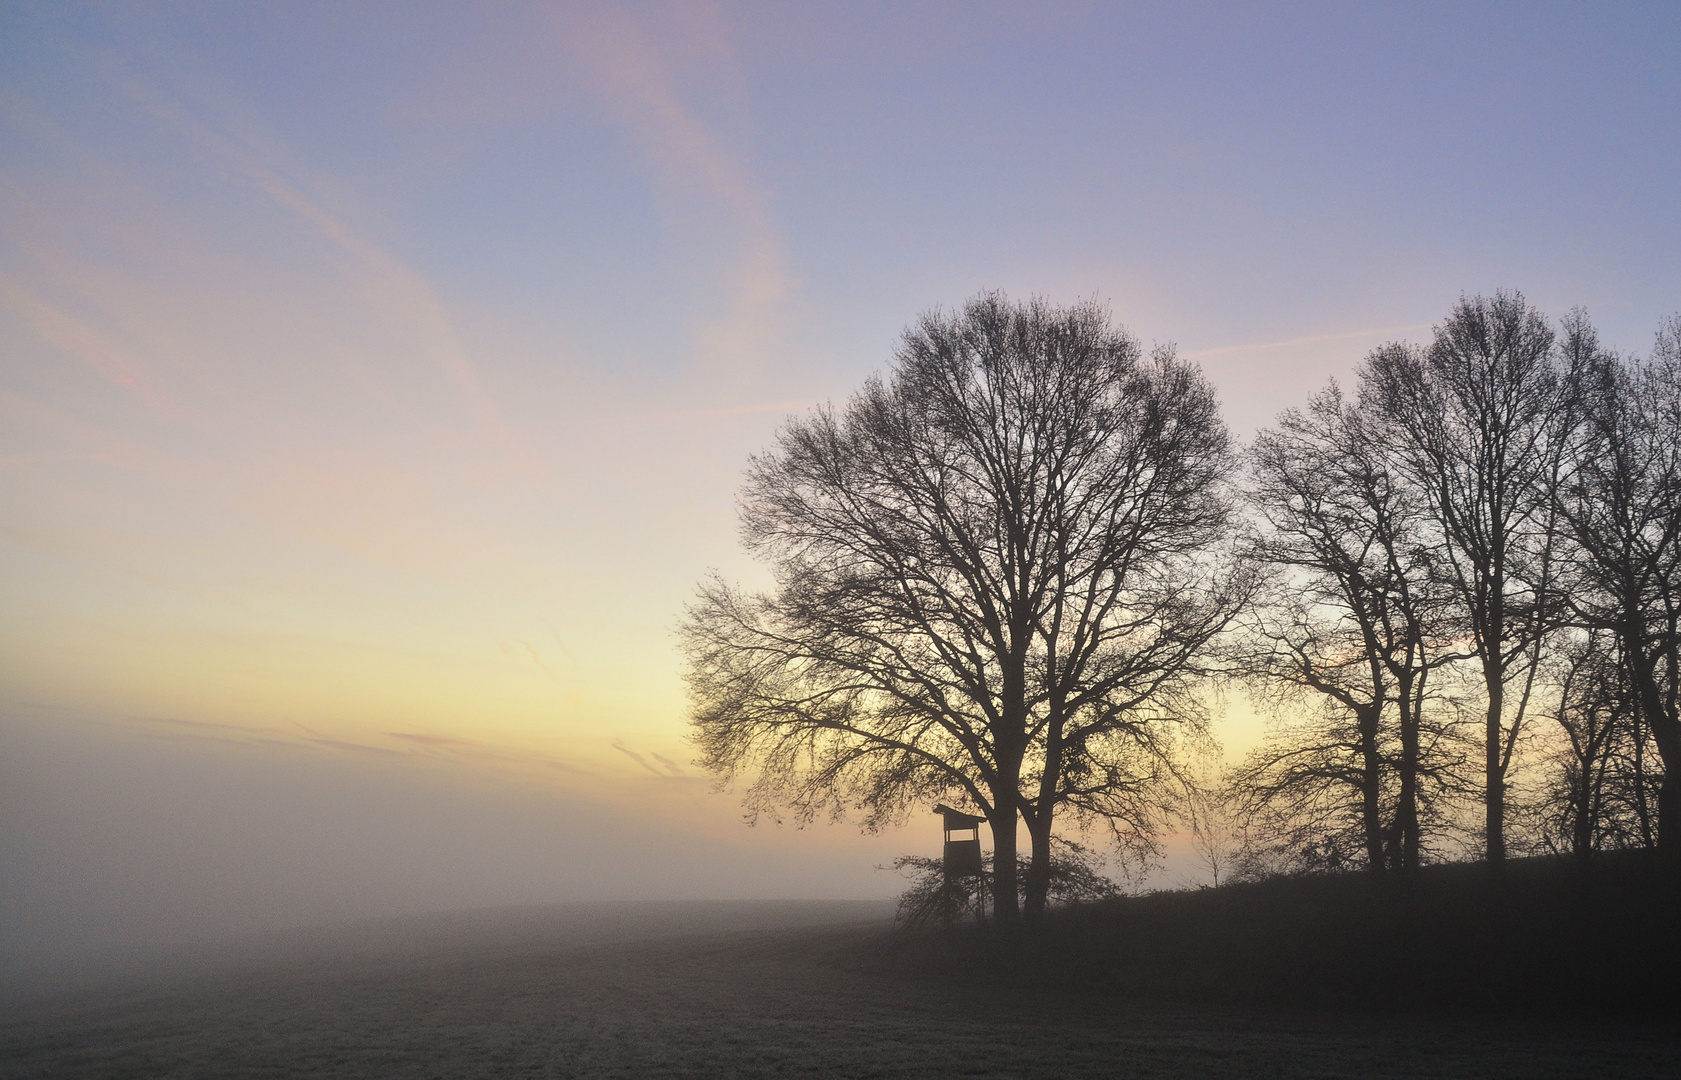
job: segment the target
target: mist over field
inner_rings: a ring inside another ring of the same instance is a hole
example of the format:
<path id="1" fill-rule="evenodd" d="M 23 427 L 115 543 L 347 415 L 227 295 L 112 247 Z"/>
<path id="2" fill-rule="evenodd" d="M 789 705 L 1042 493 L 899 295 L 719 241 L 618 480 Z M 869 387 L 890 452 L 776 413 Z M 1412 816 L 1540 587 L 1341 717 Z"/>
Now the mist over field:
<path id="1" fill-rule="evenodd" d="M 881 900 L 894 894 L 902 881 L 876 869 L 867 852 L 849 866 L 816 851 L 758 840 L 769 830 L 745 830 L 729 839 L 704 836 L 679 818 L 652 829 L 640 818 L 618 817 L 581 798 L 492 775 L 473 777 L 411 761 L 241 742 L 166 724 L 127 726 L 10 716 L 0 725 L 0 973 L 103 963 L 243 935 L 383 916 L 566 902 L 816 898 Z"/>
<path id="2" fill-rule="evenodd" d="M 491 771 L 471 773 L 425 760 L 311 747 L 291 741 L 252 742 L 219 730 L 163 721 L 116 724 L 15 709 L 0 723 L 0 977 L 130 962 L 178 948 L 360 919 L 527 905 L 734 901 L 854 901 L 890 905 L 908 882 L 886 868 L 899 855 L 938 851 L 939 819 L 928 813 L 884 837 L 862 838 L 843 826 L 848 859 L 832 856 L 833 828 L 741 827 L 726 810 L 722 837 L 714 820 L 648 820 L 522 777 Z M 1170 888 L 1205 882 L 1207 873 L 1177 839 L 1164 866 L 1146 884 Z"/>
<path id="3" fill-rule="evenodd" d="M 129 962 L 0 983 L 0 1057 L 8 1076 L 515 1076 L 919 1076 L 1176 1078 L 1309 1076 L 1562 1078 L 1583 1076 L 1670 1077 L 1681 1063 L 1681 1044 L 1664 1028 L 1599 1019 L 1560 1025 L 1554 1016 L 1349 1011 L 1165 993 L 1093 994 L 1028 973 L 950 969 L 948 958 L 903 952 L 885 932 L 889 909 L 879 902 L 646 901 L 557 905 L 363 920 L 171 950 Z"/>

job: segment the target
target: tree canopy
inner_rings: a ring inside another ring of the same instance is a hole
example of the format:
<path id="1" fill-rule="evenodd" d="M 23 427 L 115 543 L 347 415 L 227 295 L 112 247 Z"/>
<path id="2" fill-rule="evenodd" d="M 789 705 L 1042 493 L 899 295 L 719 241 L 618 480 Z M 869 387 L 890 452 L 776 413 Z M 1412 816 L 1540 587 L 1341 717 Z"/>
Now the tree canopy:
<path id="1" fill-rule="evenodd" d="M 749 467 L 740 502 L 741 538 L 775 583 L 755 593 L 715 577 L 703 583 L 682 627 L 695 737 L 705 766 L 723 781 L 743 780 L 749 814 L 856 816 L 871 830 L 901 821 L 912 806 L 949 799 L 985 817 L 993 839 L 993 909 L 1001 920 L 1038 917 L 1053 894 L 1058 824 L 1104 825 L 1125 854 L 1151 859 L 1178 806 L 1195 832 L 1224 814 L 1242 831 L 1243 865 L 1409 873 L 1458 844 L 1500 864 L 1513 834 L 1520 852 L 1566 845 L 1584 858 L 1604 845 L 1681 849 L 1681 385 L 1681 322 L 1666 323 L 1648 360 L 1609 353 L 1579 310 L 1553 326 L 1517 293 L 1461 298 L 1425 346 L 1391 342 L 1368 354 L 1347 396 L 1334 383 L 1235 453 L 1209 382 L 1169 347 L 1147 351 L 1094 301 L 1063 307 L 984 292 L 956 312 L 930 311 L 906 331 L 887 368 L 847 401 L 789 421 Z M 1279 713 L 1266 741 L 1226 776 L 1219 809 L 1187 769 L 1187 745 L 1208 745 L 1205 689 L 1213 676 L 1239 676 Z"/>
<path id="2" fill-rule="evenodd" d="M 1017 822 L 1027 825 L 1034 853 L 1023 895 L 1030 916 L 1045 907 L 1053 824 L 1063 812 L 1101 821 L 1134 850 L 1151 849 L 1175 781 L 1173 745 L 1206 732 L 1196 684 L 1210 664 L 1210 645 L 1245 601 L 1245 581 L 1221 555 L 1234 510 L 1228 480 L 1235 460 L 1213 391 L 1198 371 L 1165 348 L 1147 354 L 1094 301 L 1061 308 L 989 292 L 954 313 L 932 311 L 907 330 L 885 377 L 871 379 L 843 409 L 823 408 L 784 426 L 773 450 L 752 459 L 739 511 L 744 542 L 774 576 L 774 590 L 748 594 L 717 578 L 703 585 L 683 627 L 697 740 L 706 766 L 722 777 L 751 776 L 746 799 L 752 812 L 789 810 L 802 819 L 856 810 L 870 828 L 897 820 L 918 799 L 966 798 L 989 823 L 996 856 L 994 909 L 1007 921 L 1017 913 Z"/>

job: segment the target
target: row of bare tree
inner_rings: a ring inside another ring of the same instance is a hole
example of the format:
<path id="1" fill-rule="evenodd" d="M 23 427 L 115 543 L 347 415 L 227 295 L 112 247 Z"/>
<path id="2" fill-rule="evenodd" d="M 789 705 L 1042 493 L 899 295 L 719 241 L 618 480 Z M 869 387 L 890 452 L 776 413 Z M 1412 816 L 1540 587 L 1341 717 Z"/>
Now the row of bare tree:
<path id="1" fill-rule="evenodd" d="M 1674 782 L 1663 781 L 1654 828 L 1630 831 L 1628 806 L 1647 814 L 1647 787 L 1681 760 L 1676 705 L 1681 526 L 1681 327 L 1667 327 L 1651 360 L 1620 359 L 1601 348 L 1584 316 L 1570 315 L 1558 334 L 1515 294 L 1461 301 L 1428 348 L 1392 345 L 1369 356 L 1351 398 L 1332 387 L 1257 439 L 1244 469 L 1206 378 L 1167 347 L 1147 352 L 1093 301 L 1061 308 L 984 293 L 956 312 L 931 312 L 908 330 L 885 377 L 872 379 L 848 404 L 792 420 L 750 465 L 740 508 L 744 544 L 769 570 L 774 587 L 753 593 L 716 578 L 703 584 L 682 629 L 696 746 L 720 782 L 743 781 L 749 814 L 847 817 L 881 828 L 938 799 L 973 805 L 994 839 L 993 908 L 1001 922 L 1040 915 L 1050 898 L 1056 828 L 1104 826 L 1124 853 L 1150 859 L 1190 788 L 1185 751 L 1208 745 L 1208 685 L 1241 676 L 1296 714 L 1232 779 L 1256 848 L 1333 864 L 1364 856 L 1371 867 L 1417 867 L 1480 796 L 1489 859 L 1505 858 L 1509 779 L 1540 714 L 1577 738 L 1564 788 L 1586 810 L 1589 847 L 1637 835 L 1681 843 Z M 1480 712 L 1481 776 L 1467 775 L 1467 715 Z M 1574 838 L 1579 814 L 1558 812 Z"/>
<path id="2" fill-rule="evenodd" d="M 1673 846 L 1681 841 L 1681 633 L 1681 324 L 1666 325 L 1650 358 L 1620 357 L 1603 347 L 1584 313 L 1572 311 L 1556 330 L 1517 293 L 1461 299 L 1426 347 L 1390 344 L 1368 355 L 1350 395 L 1333 385 L 1260 435 L 1251 449 L 1248 496 L 1259 527 L 1244 549 L 1266 581 L 1232 638 L 1234 664 L 1260 693 L 1296 712 L 1229 778 L 1245 824 L 1300 865 L 1358 863 L 1375 871 L 1415 869 L 1437 840 L 1462 830 L 1466 800 L 1481 802 L 1479 839 L 1490 864 L 1505 860 L 1514 818 L 1527 838 L 1587 855 L 1606 846 Z M 1526 747 L 1550 769 L 1513 803 L 1515 766 Z"/>

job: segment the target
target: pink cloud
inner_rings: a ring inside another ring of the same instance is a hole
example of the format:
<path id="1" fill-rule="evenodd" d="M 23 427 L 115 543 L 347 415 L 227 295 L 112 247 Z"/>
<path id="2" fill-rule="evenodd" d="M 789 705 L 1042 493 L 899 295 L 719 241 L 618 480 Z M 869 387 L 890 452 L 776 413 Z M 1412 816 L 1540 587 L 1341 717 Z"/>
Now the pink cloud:
<path id="1" fill-rule="evenodd" d="M 769 197 L 744 160 L 717 131 L 684 102 L 673 77 L 674 59 L 633 16 L 619 9 L 604 8 L 569 17 L 563 28 L 565 39 L 614 116 L 623 123 L 671 190 L 697 194 L 723 208 L 735 231 L 735 265 L 727 315 L 700 331 L 701 347 L 718 358 L 735 363 L 756 361 L 775 338 L 774 311 L 793 287 L 787 254 L 769 207 Z M 704 9 L 678 8 L 664 14 L 680 21 L 702 48 L 690 47 L 715 81 L 730 81 L 734 66 L 716 18 Z"/>
<path id="2" fill-rule="evenodd" d="M 1197 359 L 1224 355 L 1363 339 L 1382 339 L 1429 328 L 1431 324 L 1414 324 L 1399 326 L 1303 336 L 1280 340 L 1216 347 L 1181 353 L 1182 358 Z"/>
<path id="3" fill-rule="evenodd" d="M 120 351 L 105 337 L 90 327 L 33 295 L 4 274 L 0 272 L 0 292 L 21 309 L 32 327 L 47 344 L 82 361 L 112 383 L 129 391 L 147 404 L 164 411 L 171 411 L 163 398 L 149 383 L 137 362 Z"/>

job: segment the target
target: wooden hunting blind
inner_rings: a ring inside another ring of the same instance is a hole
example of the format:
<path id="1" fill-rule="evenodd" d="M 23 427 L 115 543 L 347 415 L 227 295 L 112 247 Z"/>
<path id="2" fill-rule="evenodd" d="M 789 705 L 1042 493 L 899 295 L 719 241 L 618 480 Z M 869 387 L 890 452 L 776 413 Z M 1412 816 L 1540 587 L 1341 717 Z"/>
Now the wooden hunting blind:
<path id="1" fill-rule="evenodd" d="M 983 866 L 979 838 L 979 827 L 984 818 L 959 811 L 940 804 L 935 807 L 935 812 L 943 816 L 944 832 L 943 866 L 947 881 L 981 875 Z M 967 832 L 967 836 L 955 835 Z"/>
<path id="2" fill-rule="evenodd" d="M 949 928 L 964 914 L 972 915 L 977 921 L 985 921 L 987 883 L 980 845 L 979 828 L 984 818 L 939 804 L 933 809 L 942 816 L 944 834 L 942 900 L 944 922 Z"/>

